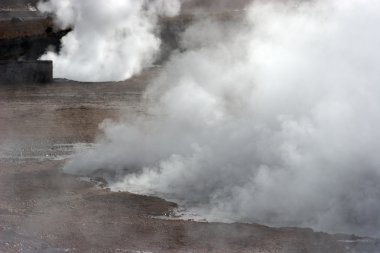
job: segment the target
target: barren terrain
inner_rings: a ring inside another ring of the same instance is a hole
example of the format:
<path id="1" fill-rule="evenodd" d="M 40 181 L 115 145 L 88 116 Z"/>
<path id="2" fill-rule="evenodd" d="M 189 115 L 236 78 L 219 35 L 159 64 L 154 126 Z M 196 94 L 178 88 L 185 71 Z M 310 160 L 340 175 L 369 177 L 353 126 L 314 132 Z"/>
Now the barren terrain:
<path id="1" fill-rule="evenodd" d="M 177 205 L 155 197 L 140 196 L 128 193 L 114 193 L 65 174 L 61 170 L 66 159 L 73 151 L 75 147 L 85 147 L 94 142 L 99 131 L 97 125 L 107 118 L 117 118 L 120 113 L 136 112 L 140 114 L 144 111 L 140 96 L 149 80 L 158 70 L 149 70 L 142 75 L 125 82 L 115 83 L 80 83 L 58 80 L 53 83 L 43 86 L 36 85 L 0 86 L 0 252 L 194 252 L 375 252 L 380 250 L 379 241 L 343 235 L 329 235 L 325 233 L 316 233 L 309 229 L 287 228 L 271 228 L 259 225 L 239 224 L 228 224 L 159 219 L 153 217 L 170 215 L 171 211 Z"/>

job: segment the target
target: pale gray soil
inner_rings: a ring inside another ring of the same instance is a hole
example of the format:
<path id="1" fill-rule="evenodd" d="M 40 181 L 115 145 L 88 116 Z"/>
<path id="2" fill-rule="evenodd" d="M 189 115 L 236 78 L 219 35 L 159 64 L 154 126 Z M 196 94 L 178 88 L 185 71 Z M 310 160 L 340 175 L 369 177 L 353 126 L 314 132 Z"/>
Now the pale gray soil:
<path id="1" fill-rule="evenodd" d="M 309 229 L 284 228 L 278 229 L 257 225 L 209 223 L 154 219 L 150 216 L 168 215 L 176 205 L 154 197 L 140 196 L 128 193 L 113 193 L 99 188 L 90 183 L 81 182 L 75 177 L 63 174 L 61 170 L 65 161 L 61 159 L 70 154 L 77 143 L 93 143 L 98 132 L 98 124 L 107 118 L 117 119 L 120 111 L 144 113 L 140 96 L 149 80 L 156 71 L 151 70 L 138 77 L 126 82 L 116 83 L 100 83 L 96 84 L 59 81 L 43 86 L 34 85 L 0 86 L 0 252 L 195 252 L 344 252 L 380 252 L 379 242 L 374 240 L 361 240 L 354 236 L 337 235 L 333 236 L 325 233 L 316 233 Z"/>

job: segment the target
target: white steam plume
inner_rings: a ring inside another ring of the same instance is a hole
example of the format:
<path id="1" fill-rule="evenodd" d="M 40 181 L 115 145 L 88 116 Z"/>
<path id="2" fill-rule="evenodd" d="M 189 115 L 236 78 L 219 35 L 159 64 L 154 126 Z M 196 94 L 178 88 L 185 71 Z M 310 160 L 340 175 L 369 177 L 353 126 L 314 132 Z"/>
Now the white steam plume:
<path id="1" fill-rule="evenodd" d="M 65 166 L 66 172 L 86 174 L 102 169 L 119 172 L 119 181 L 112 187 L 124 190 L 136 189 L 148 193 L 160 193 L 185 202 L 212 220 L 224 220 L 258 222 L 278 226 L 310 226 L 319 230 L 380 236 L 380 113 L 380 35 L 377 30 L 380 25 L 380 2 L 373 0 L 322 0 L 303 4 L 257 3 L 251 6 L 246 18 L 241 24 L 224 24 L 213 21 L 198 23 L 188 29 L 183 36 L 183 45 L 188 51 L 174 55 L 145 95 L 152 104 L 148 110 L 155 117 L 148 119 L 141 118 L 131 123 L 108 123 L 104 125 L 105 137 L 98 149 L 77 157 Z"/>
<path id="2" fill-rule="evenodd" d="M 176 0 L 71 0 L 50 0 L 38 3 L 38 9 L 43 12 L 49 12 L 55 15 L 57 25 L 63 28 L 73 27 L 73 31 L 62 39 L 63 46 L 60 53 L 49 52 L 41 58 L 47 60 L 54 60 L 54 77 L 65 78 L 81 81 L 118 81 L 127 79 L 139 72 L 145 67 L 150 66 L 159 50 L 160 40 L 155 33 L 158 16 L 174 16 L 180 11 L 180 3 Z"/>

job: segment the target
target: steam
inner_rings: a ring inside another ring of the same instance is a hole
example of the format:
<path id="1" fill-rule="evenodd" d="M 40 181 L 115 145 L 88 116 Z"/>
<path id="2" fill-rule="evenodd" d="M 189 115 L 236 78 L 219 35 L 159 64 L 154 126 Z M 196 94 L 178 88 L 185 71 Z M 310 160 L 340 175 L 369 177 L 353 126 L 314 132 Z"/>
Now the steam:
<path id="1" fill-rule="evenodd" d="M 111 0 L 107 1 L 101 0 L 49 0 L 51 1 L 38 3 L 38 9 L 43 12 L 54 13 L 57 24 L 60 28 L 73 28 L 73 31 L 62 39 L 63 46 L 60 53 L 50 52 L 43 56 L 42 60 L 52 60 L 54 64 L 54 77 L 71 79 L 81 81 L 118 81 L 127 79 L 152 64 L 160 48 L 160 39 L 155 35 L 158 16 L 175 16 L 180 8 L 180 3 L 176 0 Z"/>
<path id="2" fill-rule="evenodd" d="M 213 220 L 256 222 L 278 226 L 305 226 L 324 231 L 379 236 L 380 220 L 380 143 L 380 87 L 379 83 L 380 63 L 380 37 L 378 30 L 380 23 L 380 2 L 369 0 L 321 1 L 301 3 L 267 3 L 257 2 L 250 7 L 243 22 L 219 22 L 215 20 L 202 21 L 190 27 L 183 35 L 183 46 L 187 51 L 173 55 L 158 78 L 151 85 L 145 95 L 150 117 L 137 117 L 135 121 L 119 123 L 105 122 L 102 127 L 106 135 L 97 149 L 77 156 L 64 167 L 67 172 L 87 175 L 101 169 L 116 172 L 116 181 L 112 188 L 119 190 L 133 190 L 146 193 L 159 193 L 171 198 L 183 201 L 190 208 Z"/>

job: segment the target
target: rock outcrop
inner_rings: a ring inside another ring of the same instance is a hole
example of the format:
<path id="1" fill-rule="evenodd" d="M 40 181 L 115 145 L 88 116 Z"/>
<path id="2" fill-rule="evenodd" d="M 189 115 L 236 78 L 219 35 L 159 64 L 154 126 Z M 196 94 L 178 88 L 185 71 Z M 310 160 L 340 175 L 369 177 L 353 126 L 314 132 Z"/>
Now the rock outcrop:
<path id="1" fill-rule="evenodd" d="M 60 31 L 55 30 L 51 18 L 41 15 L 34 11 L 0 11 L 0 60 L 36 60 L 45 53 L 48 48 L 57 51 L 60 49 L 61 43 L 61 38 L 68 33 L 68 30 Z"/>

